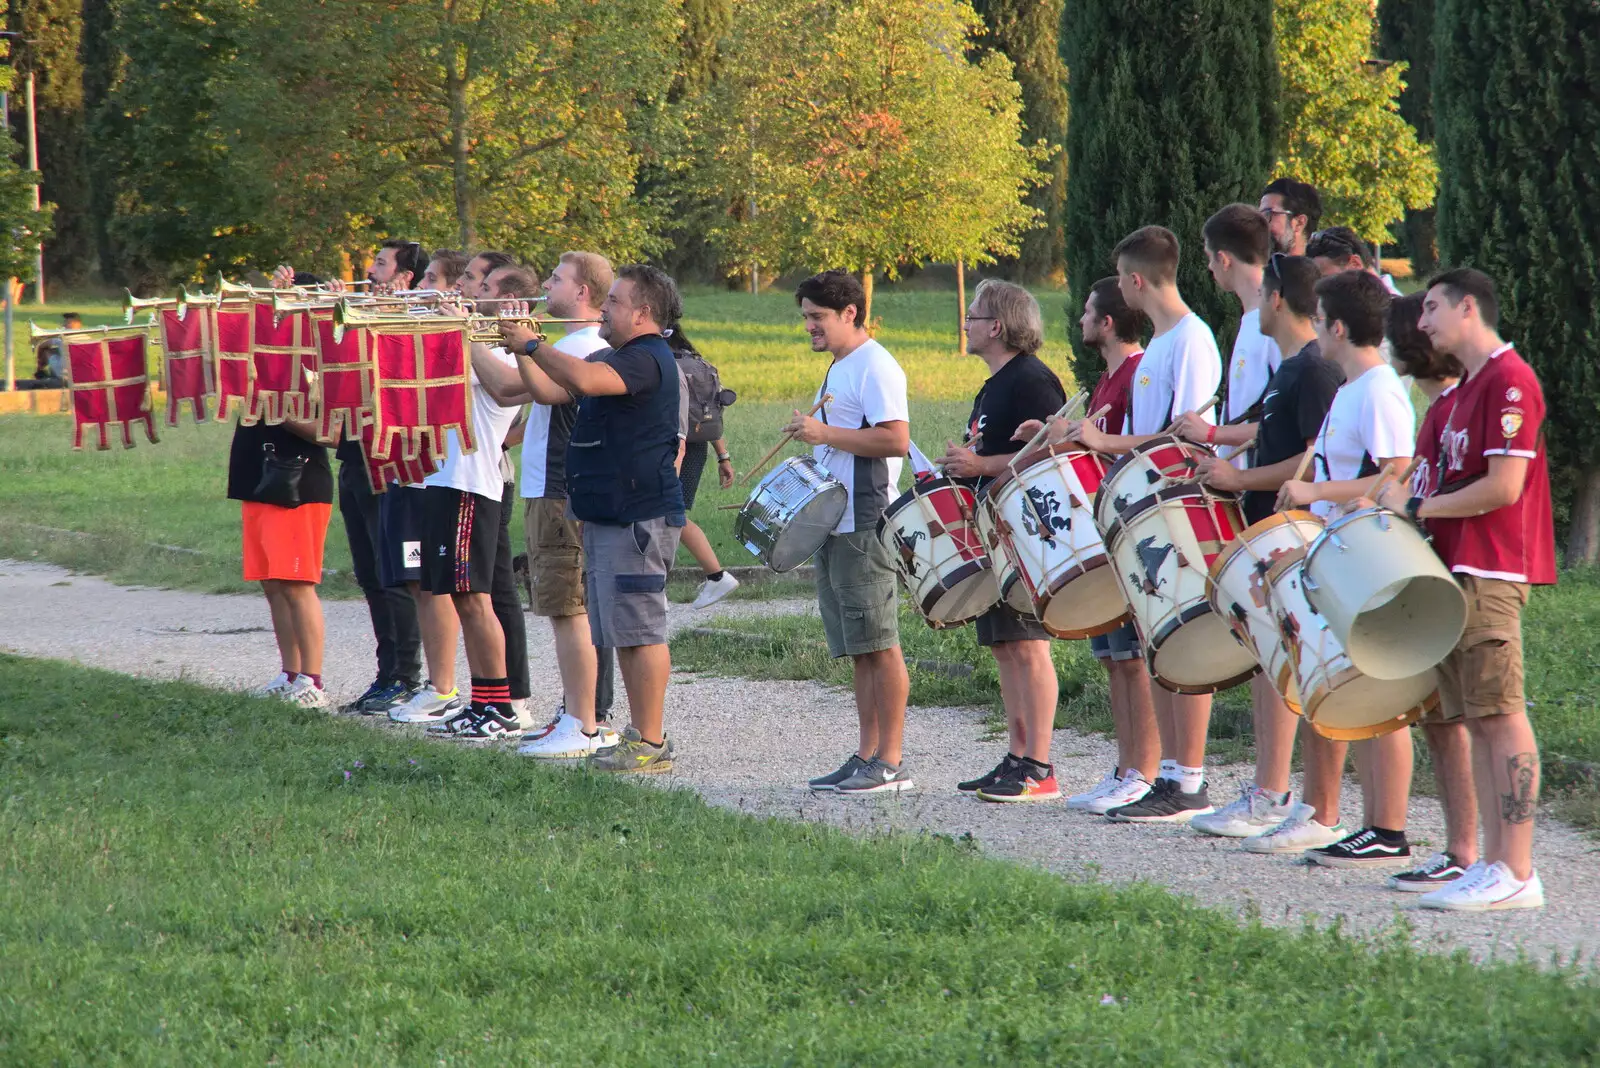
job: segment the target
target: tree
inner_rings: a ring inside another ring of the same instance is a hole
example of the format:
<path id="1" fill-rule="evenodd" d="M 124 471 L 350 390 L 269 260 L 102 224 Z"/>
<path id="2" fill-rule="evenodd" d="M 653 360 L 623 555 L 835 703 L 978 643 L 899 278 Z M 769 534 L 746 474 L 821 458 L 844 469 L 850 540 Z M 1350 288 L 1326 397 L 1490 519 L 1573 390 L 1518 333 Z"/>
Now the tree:
<path id="1" fill-rule="evenodd" d="M 1066 195 L 1067 158 L 1063 150 L 1067 125 L 1067 72 L 1059 53 L 1059 28 L 1064 0 L 979 0 L 974 6 L 985 26 L 981 44 L 1004 53 L 1012 62 L 1023 99 L 1024 142 L 1042 141 L 1058 149 L 1048 166 L 1048 181 L 1029 194 L 1028 203 L 1041 211 L 1043 225 L 1024 234 L 1014 268 L 1023 280 L 1064 279 L 1065 253 L 1062 226 Z"/>
<path id="2" fill-rule="evenodd" d="M 50 210 L 35 211 L 33 207 L 33 190 L 38 183 L 39 173 L 22 170 L 8 152 L 0 154 L 0 234 L 6 235 L 0 242 L 0 279 L 15 278 L 27 281 L 34 277 L 36 259 L 41 241 L 50 236 Z M 12 89 L 13 73 L 9 66 L 0 67 L 0 92 Z M 0 60 L 9 56 L 9 41 L 0 37 Z M 8 0 L 0 0 L 0 15 L 5 13 Z"/>
<path id="3" fill-rule="evenodd" d="M 1227 202 L 1256 201 L 1269 176 L 1276 144 L 1278 71 L 1272 44 L 1271 0 L 1075 0 L 1063 16 L 1062 54 L 1069 72 L 1068 178 L 1065 232 L 1070 293 L 1079 301 L 1095 280 L 1115 270 L 1110 251 L 1123 236 L 1146 224 L 1162 224 L 1178 234 L 1183 251 L 1178 280 L 1185 298 L 1216 330 L 1225 350 L 1236 327 L 1238 304 L 1218 291 L 1205 268 L 1201 232 L 1203 221 Z M 1101 369 L 1096 355 L 1075 344 L 1079 382 L 1092 382 Z"/>
<path id="4" fill-rule="evenodd" d="M 1416 131 L 1401 117 L 1397 100 L 1404 86 L 1405 63 L 1370 63 L 1376 26 L 1373 0 L 1275 0 L 1274 16 L 1283 86 L 1283 120 L 1276 172 L 1315 184 L 1323 196 L 1325 223 L 1348 225 L 1370 241 L 1385 242 L 1390 223 L 1401 218 L 1406 209 L 1426 208 L 1434 199 L 1438 172 L 1429 149 L 1418 141 Z"/>
<path id="5" fill-rule="evenodd" d="M 1436 64 L 1432 96 L 1441 181 L 1438 205 L 1439 248 L 1446 264 L 1474 266 L 1493 276 L 1500 288 L 1502 330 L 1540 375 L 1549 411 L 1546 440 L 1559 481 L 1572 488 L 1567 564 L 1600 562 L 1600 365 L 1594 350 L 1600 327 L 1600 215 L 1600 104 L 1592 82 L 1600 53 L 1600 8 L 1588 0 L 1440 0 L 1435 20 Z"/>
<path id="6" fill-rule="evenodd" d="M 1406 62 L 1405 87 L 1399 98 L 1400 116 L 1416 130 L 1418 140 L 1430 146 L 1434 138 L 1431 86 L 1434 63 L 1433 29 L 1435 0 L 1381 0 L 1379 7 L 1379 53 L 1384 59 Z M 1437 265 L 1435 226 L 1435 208 L 1408 209 L 1405 215 L 1405 239 L 1415 272 L 1421 275 L 1431 273 Z"/>
<path id="7" fill-rule="evenodd" d="M 894 277 L 902 265 L 936 261 L 990 262 L 995 255 L 1016 255 L 1019 238 L 1041 215 L 1022 200 L 1028 189 L 1042 181 L 1048 146 L 1021 144 L 1021 97 L 1008 59 L 995 52 L 967 56 L 980 22 L 964 0 L 934 6 L 915 0 L 864 0 L 846 5 L 823 0 L 746 0 L 738 6 L 712 96 L 701 108 L 695 142 L 705 163 L 696 175 L 705 196 L 733 206 L 709 234 L 730 261 L 770 269 L 841 267 L 861 272 L 869 287 L 876 269 Z"/>

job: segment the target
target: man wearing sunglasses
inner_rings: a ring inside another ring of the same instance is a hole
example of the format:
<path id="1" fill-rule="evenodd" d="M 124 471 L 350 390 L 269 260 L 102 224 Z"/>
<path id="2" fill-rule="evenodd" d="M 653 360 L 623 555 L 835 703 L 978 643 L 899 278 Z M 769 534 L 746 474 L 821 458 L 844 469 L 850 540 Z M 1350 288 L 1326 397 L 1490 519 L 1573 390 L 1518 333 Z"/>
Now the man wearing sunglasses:
<path id="1" fill-rule="evenodd" d="M 1317 231 L 1307 240 L 1306 255 L 1313 259 L 1324 276 L 1354 270 L 1365 271 L 1379 278 L 1391 295 L 1397 296 L 1401 293 L 1392 278 L 1382 273 L 1371 246 L 1349 227 L 1337 226 Z"/>

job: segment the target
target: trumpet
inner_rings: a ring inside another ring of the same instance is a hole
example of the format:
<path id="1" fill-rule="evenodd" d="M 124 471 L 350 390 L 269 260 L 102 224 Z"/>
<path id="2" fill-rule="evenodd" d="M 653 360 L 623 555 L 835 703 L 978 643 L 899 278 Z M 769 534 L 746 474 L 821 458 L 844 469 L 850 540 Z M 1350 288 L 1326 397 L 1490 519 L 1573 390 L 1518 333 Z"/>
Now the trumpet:
<path id="1" fill-rule="evenodd" d="M 141 311 L 148 311 L 152 313 L 152 322 L 155 312 L 169 308 L 178 308 L 181 316 L 183 309 L 183 298 L 136 298 L 130 290 L 125 288 L 123 302 L 125 323 L 132 325 L 136 315 Z"/>
<path id="2" fill-rule="evenodd" d="M 70 337 L 77 338 L 98 335 L 114 335 L 118 337 L 129 337 L 144 333 L 148 338 L 152 325 L 105 325 L 94 327 L 87 327 L 52 329 L 41 328 L 30 318 L 29 323 L 30 344 L 37 346 L 41 341 L 58 340 Z"/>
<path id="3" fill-rule="evenodd" d="M 470 314 L 459 316 L 434 315 L 425 317 L 409 313 L 366 313 L 346 301 L 341 301 L 333 312 L 335 343 L 342 341 L 345 330 L 353 328 L 373 328 L 396 333 L 412 332 L 420 323 L 455 326 L 464 330 L 470 342 L 494 344 L 502 340 L 501 326 L 513 323 L 524 325 L 542 338 L 542 326 L 546 324 L 591 324 L 599 321 L 590 319 L 542 319 L 531 316 L 516 317 Z M 499 298 L 497 302 L 518 298 Z"/>

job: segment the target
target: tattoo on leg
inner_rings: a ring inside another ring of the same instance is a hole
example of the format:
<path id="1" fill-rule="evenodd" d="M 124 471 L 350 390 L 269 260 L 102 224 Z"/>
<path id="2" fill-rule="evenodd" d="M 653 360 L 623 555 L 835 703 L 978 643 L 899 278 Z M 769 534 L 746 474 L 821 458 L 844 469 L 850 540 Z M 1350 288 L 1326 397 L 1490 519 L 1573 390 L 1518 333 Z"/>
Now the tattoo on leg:
<path id="1" fill-rule="evenodd" d="M 1507 823 L 1516 824 L 1527 823 L 1534 819 L 1536 807 L 1535 779 L 1539 766 L 1538 754 L 1534 752 L 1515 754 L 1506 761 L 1511 787 L 1511 793 L 1501 794 L 1501 816 Z"/>

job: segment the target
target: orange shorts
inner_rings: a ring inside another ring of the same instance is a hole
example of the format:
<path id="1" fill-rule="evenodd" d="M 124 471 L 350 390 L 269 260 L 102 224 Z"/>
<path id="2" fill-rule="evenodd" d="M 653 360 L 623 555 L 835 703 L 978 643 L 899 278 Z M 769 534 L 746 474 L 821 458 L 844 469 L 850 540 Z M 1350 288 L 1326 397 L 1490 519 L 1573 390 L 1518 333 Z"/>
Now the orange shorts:
<path id="1" fill-rule="evenodd" d="M 322 576 L 323 549 L 332 509 L 329 503 L 307 503 L 293 509 L 253 502 L 241 502 L 243 534 L 243 577 L 245 581 L 281 580 L 319 583 Z"/>

